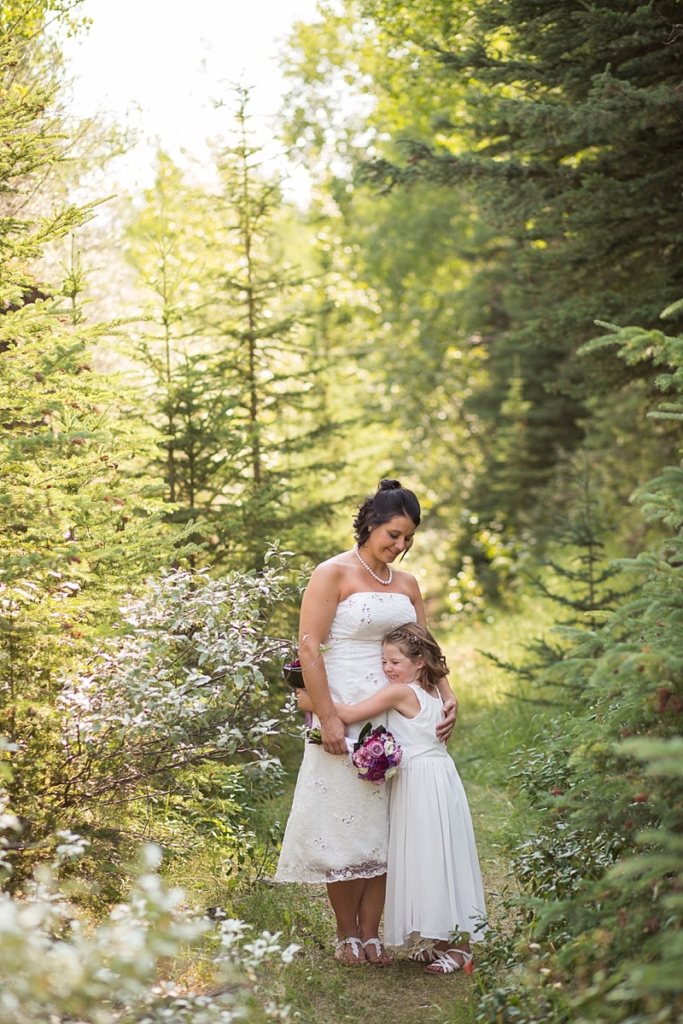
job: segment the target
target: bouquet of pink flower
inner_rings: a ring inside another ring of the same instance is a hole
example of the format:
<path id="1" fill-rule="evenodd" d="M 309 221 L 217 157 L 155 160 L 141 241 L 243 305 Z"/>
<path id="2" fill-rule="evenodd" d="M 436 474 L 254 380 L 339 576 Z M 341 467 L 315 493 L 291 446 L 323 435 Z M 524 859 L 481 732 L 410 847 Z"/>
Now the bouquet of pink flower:
<path id="1" fill-rule="evenodd" d="M 381 785 L 395 774 L 402 757 L 402 749 L 396 742 L 393 735 L 381 725 L 373 729 L 369 721 L 363 728 L 351 754 L 351 760 L 358 770 L 358 777 L 377 785 Z"/>

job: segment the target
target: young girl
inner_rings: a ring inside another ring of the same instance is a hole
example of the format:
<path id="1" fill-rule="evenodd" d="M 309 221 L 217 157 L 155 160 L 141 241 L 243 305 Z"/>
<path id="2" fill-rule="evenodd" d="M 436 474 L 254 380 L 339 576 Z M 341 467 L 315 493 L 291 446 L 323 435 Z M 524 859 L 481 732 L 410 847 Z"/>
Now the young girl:
<path id="1" fill-rule="evenodd" d="M 471 969 L 472 955 L 469 942 L 453 940 L 453 932 L 468 932 L 473 942 L 483 938 L 484 897 L 471 819 L 464 789 L 454 764 L 443 743 L 437 741 L 434 728 L 443 715 L 443 705 L 435 684 L 450 671 L 438 645 L 426 627 L 411 622 L 387 633 L 383 645 L 383 668 L 390 683 L 370 698 L 354 705 L 334 704 L 344 724 L 363 722 L 388 710 L 387 727 L 404 750 L 398 773 L 390 782 L 390 824 L 384 938 L 388 946 L 407 947 L 422 939 L 431 941 L 409 957 L 414 961 L 428 963 L 427 972 L 444 975 L 462 968 Z M 307 698 L 304 694 L 299 705 L 305 710 Z"/>

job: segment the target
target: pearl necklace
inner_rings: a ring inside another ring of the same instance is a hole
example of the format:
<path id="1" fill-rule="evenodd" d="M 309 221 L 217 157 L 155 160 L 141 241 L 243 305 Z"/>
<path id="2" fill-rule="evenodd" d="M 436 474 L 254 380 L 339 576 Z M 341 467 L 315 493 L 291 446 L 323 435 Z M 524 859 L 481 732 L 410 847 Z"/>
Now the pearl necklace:
<path id="1" fill-rule="evenodd" d="M 364 560 L 360 554 L 358 546 L 357 544 L 354 548 L 354 552 L 356 556 L 365 569 L 369 572 L 372 577 L 383 585 L 387 586 L 391 585 L 393 578 L 393 571 L 390 565 L 386 566 L 389 573 L 389 580 L 384 580 L 374 572 Z"/>

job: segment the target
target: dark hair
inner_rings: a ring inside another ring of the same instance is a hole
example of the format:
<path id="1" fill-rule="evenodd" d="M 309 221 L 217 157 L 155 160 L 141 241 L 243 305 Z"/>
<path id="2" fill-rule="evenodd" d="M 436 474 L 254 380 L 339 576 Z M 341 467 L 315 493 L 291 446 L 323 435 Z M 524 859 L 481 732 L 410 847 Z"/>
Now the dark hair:
<path id="1" fill-rule="evenodd" d="M 427 690 L 435 689 L 439 680 L 449 674 L 449 669 L 443 653 L 434 637 L 426 627 L 417 623 L 408 623 L 392 630 L 384 636 L 383 643 L 397 646 L 407 658 L 413 661 L 422 660 L 424 665 L 419 674 L 418 679 L 423 688 Z"/>
<path id="2" fill-rule="evenodd" d="M 402 487 L 399 481 L 390 479 L 383 479 L 378 486 L 377 492 L 363 501 L 353 522 L 355 537 L 358 545 L 362 546 L 368 539 L 372 528 L 383 524 L 398 516 L 408 516 L 418 527 L 421 520 L 421 508 L 416 496 L 411 490 Z"/>

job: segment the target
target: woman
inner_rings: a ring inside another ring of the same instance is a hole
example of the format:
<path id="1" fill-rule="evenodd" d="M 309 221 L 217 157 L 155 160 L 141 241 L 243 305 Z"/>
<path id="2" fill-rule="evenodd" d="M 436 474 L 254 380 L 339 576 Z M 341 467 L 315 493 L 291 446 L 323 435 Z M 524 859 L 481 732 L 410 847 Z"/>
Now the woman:
<path id="1" fill-rule="evenodd" d="M 409 550 L 422 513 L 416 496 L 395 480 L 382 480 L 375 495 L 364 501 L 354 522 L 356 545 L 315 568 L 302 601 L 299 650 L 306 688 L 312 700 L 322 737 L 322 746 L 306 744 L 276 875 L 277 882 L 325 883 L 336 918 L 338 941 L 335 958 L 349 965 L 367 961 L 383 966 L 392 962 L 377 936 L 385 895 L 388 834 L 387 790 L 360 780 L 347 752 L 346 729 L 334 709 L 334 702 L 356 703 L 371 696 L 388 682 L 382 670 L 382 640 L 386 632 L 411 620 L 425 624 L 424 607 L 417 582 L 411 574 L 391 567 L 396 558 Z M 446 714 L 436 733 L 446 743 L 455 722 L 457 704 L 445 677 L 439 687 Z M 356 738 L 362 726 L 349 727 L 349 735 Z"/>

